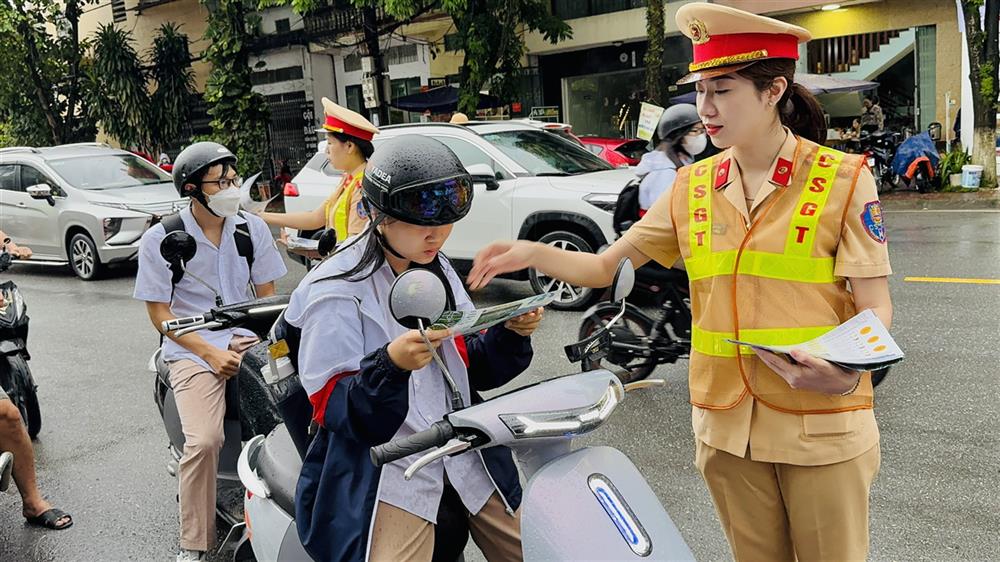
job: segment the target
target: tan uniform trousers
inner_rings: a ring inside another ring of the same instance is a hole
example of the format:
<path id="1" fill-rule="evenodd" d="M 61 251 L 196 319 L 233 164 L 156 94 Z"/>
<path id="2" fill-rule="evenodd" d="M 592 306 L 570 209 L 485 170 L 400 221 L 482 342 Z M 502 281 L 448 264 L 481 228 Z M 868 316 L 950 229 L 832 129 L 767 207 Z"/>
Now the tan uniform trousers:
<path id="1" fill-rule="evenodd" d="M 434 545 L 434 526 L 429 521 L 387 503 L 379 502 L 373 529 L 370 557 L 371 562 L 428 562 L 432 560 Z M 495 492 L 478 514 L 470 516 L 469 524 L 471 537 L 489 562 L 522 562 L 522 555 L 520 532 L 520 509 L 513 516 L 507 515 L 503 501 Z"/>
<path id="2" fill-rule="evenodd" d="M 184 450 L 179 466 L 180 547 L 188 550 L 207 551 L 212 547 L 216 540 L 215 515 L 217 471 L 220 453 L 224 440 L 223 424 L 225 412 L 225 381 L 194 361 L 183 359 L 169 363 L 170 378 L 185 439 Z M 231 339 L 229 349 L 241 354 L 258 341 L 255 337 L 236 336 Z"/>
<path id="3" fill-rule="evenodd" d="M 854 459 L 828 465 L 808 466 L 763 462 L 738 457 L 697 440 L 696 463 L 708 486 L 735 558 L 738 562 L 819 561 L 861 561 L 867 558 L 869 543 L 869 490 L 880 466 L 880 450 L 878 444 Z"/>

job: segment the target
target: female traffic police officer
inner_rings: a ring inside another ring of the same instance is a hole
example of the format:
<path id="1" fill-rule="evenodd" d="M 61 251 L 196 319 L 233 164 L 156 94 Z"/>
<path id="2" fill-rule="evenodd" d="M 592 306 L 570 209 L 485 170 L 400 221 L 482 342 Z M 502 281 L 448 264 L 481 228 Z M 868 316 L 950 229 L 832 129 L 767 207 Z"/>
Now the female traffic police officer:
<path id="1" fill-rule="evenodd" d="M 472 537 L 490 560 L 521 560 L 518 508 L 521 491 L 510 451 L 502 448 L 451 457 L 428 466 L 408 482 L 402 475 L 414 458 L 407 458 L 376 468 L 371 464 L 369 448 L 426 429 L 449 411 L 445 381 L 420 334 L 395 322 L 388 308 L 388 293 L 396 275 L 411 267 L 425 267 L 438 275 L 446 286 L 451 310 L 473 308 L 459 277 L 439 252 L 454 226 L 470 209 L 473 195 L 471 178 L 455 155 L 439 141 L 423 136 L 404 136 L 386 142 L 369 163 L 363 181 L 364 204 L 374 213 L 368 229 L 313 269 L 293 293 L 284 319 L 300 332 L 297 358 L 301 381 L 313 404 L 314 421 L 321 427 L 306 455 L 296 493 L 296 521 L 303 546 L 315 560 L 431 560 L 434 549 L 435 523 L 443 493 L 457 493 L 468 515 Z M 541 318 L 541 310 L 513 319 L 474 337 L 448 339 L 448 330 L 427 332 L 460 388 L 467 405 L 474 391 L 500 387 L 525 370 L 533 356 L 529 337 Z"/>
<path id="2" fill-rule="evenodd" d="M 736 560 L 860 560 L 868 554 L 868 492 L 880 464 L 879 435 L 872 409 L 870 373 L 849 372 L 800 351 L 793 352 L 794 363 L 774 355 L 734 347 L 727 338 L 789 344 L 807 341 L 869 308 L 888 326 L 892 315 L 887 279 L 890 272 L 882 215 L 872 175 L 859 158 L 822 147 L 826 129 L 819 103 L 793 79 L 799 44 L 810 39 L 806 29 L 722 6 L 694 2 L 677 10 L 678 28 L 693 41 L 694 61 L 682 82 L 696 82 L 698 110 L 714 145 L 728 150 L 680 170 L 670 195 L 660 198 L 640 221 L 602 255 L 569 253 L 529 242 L 495 243 L 478 254 L 469 281 L 474 290 L 498 274 L 531 266 L 566 282 L 597 287 L 609 284 L 619 259 L 629 256 L 637 266 L 651 259 L 669 267 L 682 257 L 690 278 L 693 321 L 689 384 L 696 444 L 696 463 L 705 478 Z"/>
<path id="3" fill-rule="evenodd" d="M 379 130 L 360 114 L 339 105 L 324 97 L 322 101 L 324 107 L 325 119 L 323 126 L 316 131 L 327 136 L 327 155 L 330 165 L 343 173 L 342 180 L 323 205 L 310 212 L 286 213 L 260 212 L 259 216 L 268 224 L 300 230 L 335 229 L 337 244 L 361 232 L 367 223 L 367 216 L 361 204 L 361 182 L 365 165 L 375 150 L 371 142 Z M 317 252 L 297 250 L 296 252 L 314 258 L 320 257 Z"/>

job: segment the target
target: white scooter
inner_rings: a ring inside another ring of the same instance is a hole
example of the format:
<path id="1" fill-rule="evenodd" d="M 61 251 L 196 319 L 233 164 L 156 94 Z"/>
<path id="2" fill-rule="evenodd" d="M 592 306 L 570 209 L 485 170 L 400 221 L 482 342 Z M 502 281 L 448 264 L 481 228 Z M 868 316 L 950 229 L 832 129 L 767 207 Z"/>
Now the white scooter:
<path id="1" fill-rule="evenodd" d="M 406 479 L 443 457 L 501 445 L 511 447 L 527 481 L 521 506 L 523 555 L 525 560 L 694 560 L 692 553 L 645 479 L 628 457 L 612 447 L 603 446 L 574 449 L 572 440 L 601 426 L 631 390 L 664 384 L 662 380 L 647 380 L 623 386 L 620 376 L 604 369 L 557 378 L 508 393 L 479 404 L 450 413 L 428 430 L 372 448 L 371 457 L 377 467 L 411 455 L 424 454 L 405 472 Z M 287 433 L 281 425 L 268 436 L 257 436 L 244 447 L 237 468 L 247 492 L 245 506 L 248 535 L 257 561 L 300 560 L 304 555 L 295 530 L 293 496 L 299 462 Z M 434 274 L 417 268 L 400 275 L 391 289 L 390 306 L 395 319 L 405 326 L 416 318 L 421 331 L 446 310 L 445 288 Z M 571 360 L 595 359 L 610 347 L 607 329 L 618 321 L 616 317 L 603 330 L 565 349 Z M 631 263 L 624 259 L 615 278 L 611 300 L 622 305 L 635 280 Z M 271 361 L 271 381 L 279 382 L 295 375 L 290 366 L 279 359 Z M 454 385 L 440 358 L 436 357 L 454 394 Z"/>

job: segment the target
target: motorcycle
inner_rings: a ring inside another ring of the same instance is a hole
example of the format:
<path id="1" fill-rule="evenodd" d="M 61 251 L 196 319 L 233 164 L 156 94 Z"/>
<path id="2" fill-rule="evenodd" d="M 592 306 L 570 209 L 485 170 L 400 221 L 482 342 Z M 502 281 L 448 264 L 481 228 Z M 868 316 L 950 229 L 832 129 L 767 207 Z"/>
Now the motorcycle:
<path id="1" fill-rule="evenodd" d="M 890 192 L 898 188 L 900 181 L 899 174 L 893 170 L 892 162 L 895 155 L 901 137 L 900 133 L 887 131 L 863 132 L 859 140 L 859 147 L 875 179 L 878 193 Z"/>
<path id="2" fill-rule="evenodd" d="M 600 557 L 608 559 L 638 558 L 692 560 L 690 551 L 642 476 L 625 455 L 607 446 L 571 451 L 572 437 L 589 432 L 606 420 L 628 390 L 657 385 L 663 381 L 648 381 L 627 385 L 609 371 L 602 370 L 555 379 L 454 412 L 427 431 L 372 449 L 372 460 L 377 466 L 435 447 L 440 447 L 412 465 L 410 475 L 443 456 L 498 445 L 509 445 L 516 451 L 525 475 L 531 477 L 522 502 L 522 538 L 525 560 L 571 560 Z M 294 523 L 294 490 L 301 464 L 294 437 L 296 423 L 285 423 L 267 435 L 258 435 L 245 445 L 237 468 L 247 492 L 245 498 L 246 532 L 241 544 L 250 543 L 255 560 L 278 561 L 306 559 Z M 394 303 L 393 314 L 401 324 L 418 317 L 421 331 L 444 312 L 444 289 L 437 277 L 421 269 L 402 273 L 393 286 L 389 300 Z M 286 336 L 279 321 L 269 337 L 274 353 L 263 373 L 278 400 L 288 400 L 290 387 L 304 396 L 286 349 L 279 349 Z M 461 560 L 465 540 L 464 517 L 451 515 L 443 498 L 435 531 L 435 560 Z M 572 362 L 588 359 L 606 345 L 602 332 L 593 338 L 566 347 Z M 560 534 L 565 513 L 579 513 L 584 524 Z M 523 410 L 526 404 L 533 404 L 533 413 L 503 415 L 510 426 L 498 426 L 496 413 Z M 615 295 L 623 302 L 631 277 L 622 272 Z M 562 415 L 583 419 L 576 431 L 567 431 Z M 457 391 L 449 374 L 445 376 L 454 397 Z M 538 424 L 546 431 L 536 435 L 531 424 Z M 564 497 L 563 504 L 549 502 L 551 497 Z"/>
<path id="3" fill-rule="evenodd" d="M 223 425 L 224 441 L 218 465 L 216 513 L 218 520 L 231 531 L 220 546 L 219 551 L 235 536 L 239 536 L 244 524 L 242 501 L 244 492 L 237 470 L 237 462 L 243 441 L 257 434 L 269 432 L 282 421 L 277 408 L 264 388 L 260 373 L 267 362 L 267 344 L 258 344 L 244 353 L 238 375 L 228 380 L 225 388 L 226 412 Z M 287 306 L 289 297 L 285 295 L 261 298 L 241 303 L 218 306 L 199 316 L 172 319 L 163 323 L 162 332 L 181 336 L 201 329 L 214 330 L 236 328 L 245 328 L 263 340 L 276 319 Z M 154 373 L 154 399 L 167 432 L 170 457 L 167 466 L 168 473 L 176 478 L 185 440 L 169 375 L 169 367 L 159 348 L 155 351 L 148 364 L 148 369 Z M 160 253 L 168 263 L 177 264 L 182 268 L 196 253 L 196 242 L 186 232 L 178 231 L 166 236 L 160 246 Z"/>
<path id="4" fill-rule="evenodd" d="M 901 143 L 892 160 L 892 169 L 902 180 L 905 190 L 915 191 L 926 193 L 934 191 L 936 187 L 935 170 L 940 158 L 935 145 L 928 132 L 924 132 L 908 138 Z"/>
<path id="5" fill-rule="evenodd" d="M 582 340 L 602 331 L 606 332 L 609 340 L 606 352 L 593 354 L 583 360 L 583 367 L 588 370 L 599 369 L 605 362 L 628 372 L 628 382 L 640 381 L 648 377 L 658 365 L 677 363 L 677 359 L 689 359 L 691 346 L 691 314 L 687 275 L 683 270 L 663 268 L 652 262 L 636 271 L 636 284 L 645 292 L 654 296 L 653 309 L 657 312 L 648 312 L 630 303 L 626 304 L 625 311 L 618 323 L 612 325 L 610 321 L 619 315 L 619 306 L 608 302 L 598 303 L 584 313 L 577 337 Z M 872 372 L 872 386 L 879 386 L 889 371 L 887 367 Z"/>
<path id="6" fill-rule="evenodd" d="M 21 413 L 30 438 L 35 439 L 40 431 L 42 422 L 37 393 L 37 388 L 28 364 L 30 357 L 26 344 L 29 326 L 29 318 L 27 314 L 27 306 L 16 284 L 9 280 L 0 284 L 0 293 L 4 304 L 0 311 L 0 384 Z M 6 271 L 12 263 L 12 258 L 5 246 L 0 251 L 0 272 Z"/>
<path id="7" fill-rule="evenodd" d="M 403 474 L 407 481 L 428 465 L 447 456 L 472 453 L 489 447 L 506 446 L 512 449 L 526 482 L 521 503 L 521 537 L 524 560 L 694 560 L 690 548 L 638 469 L 625 454 L 609 446 L 573 448 L 573 440 L 602 426 L 631 391 L 664 385 L 662 380 L 628 382 L 628 374 L 601 369 L 567 375 L 522 388 L 475 405 L 452 412 L 426 430 L 371 448 L 371 458 L 376 467 L 413 455 L 421 455 Z M 421 269 L 402 274 L 392 288 L 393 314 L 400 323 L 416 318 L 421 331 L 443 312 L 444 288 L 436 276 Z M 608 324 L 613 327 L 628 308 L 624 300 L 634 285 L 635 273 L 628 259 L 620 263 L 610 294 L 620 313 Z M 608 330 L 602 330 L 564 349 L 571 362 L 583 361 L 606 349 L 610 339 Z M 446 375 L 453 392 L 458 391 Z"/>

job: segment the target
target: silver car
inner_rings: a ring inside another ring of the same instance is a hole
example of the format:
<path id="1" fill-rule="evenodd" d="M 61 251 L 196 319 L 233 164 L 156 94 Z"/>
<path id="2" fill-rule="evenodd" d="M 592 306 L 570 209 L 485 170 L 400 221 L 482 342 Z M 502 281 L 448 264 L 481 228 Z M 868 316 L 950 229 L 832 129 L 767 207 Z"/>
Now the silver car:
<path id="1" fill-rule="evenodd" d="M 81 143 L 47 148 L 15 147 L 0 149 L 0 229 L 19 244 L 30 247 L 34 251 L 33 261 L 52 264 L 69 265 L 81 279 L 98 279 L 108 264 L 136 261 L 140 236 L 163 216 L 177 212 L 189 201 L 178 196 L 169 174 L 137 155 L 99 143 Z"/>

